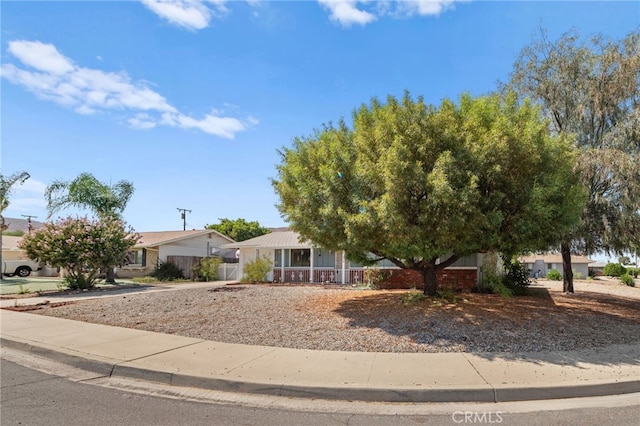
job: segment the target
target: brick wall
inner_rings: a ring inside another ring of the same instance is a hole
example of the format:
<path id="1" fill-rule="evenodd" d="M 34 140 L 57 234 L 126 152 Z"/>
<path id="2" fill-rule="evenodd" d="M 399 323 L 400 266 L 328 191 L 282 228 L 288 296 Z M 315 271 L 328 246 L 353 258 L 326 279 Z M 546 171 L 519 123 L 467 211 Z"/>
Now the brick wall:
<path id="1" fill-rule="evenodd" d="M 439 270 L 437 274 L 438 287 L 448 287 L 462 291 L 470 291 L 477 287 L 477 269 L 446 269 L 444 270 Z M 379 284 L 379 287 L 385 289 L 409 289 L 414 287 L 418 289 L 423 289 L 423 280 L 422 276 L 417 270 L 393 269 L 390 277 L 386 280 Z"/>

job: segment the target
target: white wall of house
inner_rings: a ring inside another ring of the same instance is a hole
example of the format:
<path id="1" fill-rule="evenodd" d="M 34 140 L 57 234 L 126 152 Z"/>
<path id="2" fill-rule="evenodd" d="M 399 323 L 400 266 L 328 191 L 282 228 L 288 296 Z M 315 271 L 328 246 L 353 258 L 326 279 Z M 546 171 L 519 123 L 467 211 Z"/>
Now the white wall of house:
<path id="1" fill-rule="evenodd" d="M 205 234 L 201 236 L 196 236 L 191 238 L 173 242 L 173 243 L 161 245 L 159 248 L 159 258 L 162 262 L 166 262 L 168 256 L 194 256 L 205 257 L 211 254 L 211 249 L 219 247 L 220 245 L 228 243 L 229 241 L 215 234 L 211 234 L 212 238 Z"/>
<path id="2" fill-rule="evenodd" d="M 524 263 L 524 265 L 527 269 L 531 271 L 531 276 L 535 276 L 535 272 L 539 271 L 539 277 L 546 277 L 549 271 L 553 269 L 559 271 L 562 275 L 564 270 L 562 263 L 546 263 L 542 260 L 538 260 L 534 263 Z M 584 263 L 572 264 L 572 269 L 575 275 L 580 274 L 582 278 L 586 278 L 588 275 L 588 264 Z"/>
<path id="3" fill-rule="evenodd" d="M 246 264 L 255 260 L 259 257 L 261 258 L 266 256 L 270 259 L 273 266 L 274 262 L 274 256 L 275 250 L 266 248 L 258 249 L 252 247 L 250 248 L 240 248 L 239 267 L 238 269 L 240 274 L 238 279 L 241 279 L 244 275 L 244 269 Z M 267 276 L 268 281 L 273 281 L 273 267 Z"/>

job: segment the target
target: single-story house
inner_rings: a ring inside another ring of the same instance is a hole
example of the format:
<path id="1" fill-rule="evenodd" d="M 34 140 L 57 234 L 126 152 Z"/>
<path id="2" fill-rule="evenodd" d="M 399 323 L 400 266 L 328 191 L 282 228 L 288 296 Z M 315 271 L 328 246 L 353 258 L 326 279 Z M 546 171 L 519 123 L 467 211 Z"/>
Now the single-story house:
<path id="1" fill-rule="evenodd" d="M 159 262 L 165 262 L 179 258 L 200 258 L 213 256 L 226 257 L 235 257 L 235 250 L 221 250 L 220 247 L 225 244 L 234 243 L 234 240 L 214 230 L 203 230 L 171 231 L 151 232 L 138 232 L 141 238 L 128 254 L 126 262 L 115 271 L 119 278 L 128 278 L 148 275 L 154 271 Z M 183 270 L 186 276 L 190 276 L 191 270 Z"/>
<path id="2" fill-rule="evenodd" d="M 596 262 L 589 263 L 588 268 L 590 277 L 591 276 L 601 276 L 603 273 L 605 266 L 610 262 L 604 261 L 594 261 Z"/>
<path id="3" fill-rule="evenodd" d="M 29 259 L 25 251 L 19 248 L 18 245 L 22 238 L 21 236 L 12 236 L 2 235 L 2 260 L 27 260 Z"/>
<path id="4" fill-rule="evenodd" d="M 545 253 L 543 254 L 533 254 L 520 257 L 520 261 L 529 271 L 531 276 L 546 277 L 548 271 L 553 269 L 563 273 L 563 263 L 561 254 L 557 253 Z M 589 264 L 594 262 L 588 256 L 578 255 L 571 255 L 572 269 L 574 273 L 574 277 L 579 276 L 586 278 L 589 273 Z"/>
<path id="5" fill-rule="evenodd" d="M 23 249 L 19 248 L 19 244 L 23 237 L 21 236 L 14 236 L 2 235 L 2 262 L 16 260 L 30 260 L 27 254 Z M 57 276 L 59 271 L 55 268 L 51 268 L 41 263 L 42 269 L 38 271 L 33 271 L 33 275 L 38 276 Z"/>
<path id="6" fill-rule="evenodd" d="M 366 267 L 350 261 L 346 257 L 345 251 L 336 252 L 316 246 L 309 242 L 302 242 L 298 233 L 293 231 L 280 231 L 267 234 L 240 242 L 224 244 L 221 249 L 238 249 L 239 270 L 243 271 L 246 264 L 260 257 L 266 256 L 271 260 L 273 266 L 267 277 L 268 281 L 284 283 L 322 283 L 355 284 L 364 282 Z M 449 267 L 439 272 L 437 280 L 444 285 L 465 289 L 475 288 L 481 279 L 480 268 L 482 261 L 482 254 L 476 254 L 459 260 Z M 381 260 L 375 266 L 389 272 L 390 277 L 379 285 L 384 288 L 419 288 L 423 286 L 422 276 L 417 271 L 402 270 L 387 260 Z"/>

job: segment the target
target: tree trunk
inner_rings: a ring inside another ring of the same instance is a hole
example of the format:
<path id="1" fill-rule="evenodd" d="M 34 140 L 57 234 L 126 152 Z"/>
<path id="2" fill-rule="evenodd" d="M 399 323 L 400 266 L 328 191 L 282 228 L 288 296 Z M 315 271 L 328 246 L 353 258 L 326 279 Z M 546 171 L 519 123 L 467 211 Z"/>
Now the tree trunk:
<path id="1" fill-rule="evenodd" d="M 421 270 L 423 276 L 424 292 L 423 290 L 424 295 L 435 296 L 437 288 L 436 271 L 435 265 L 431 265 Z"/>
<path id="2" fill-rule="evenodd" d="M 562 242 L 561 247 L 561 252 L 563 263 L 563 292 L 568 293 L 566 292 L 572 293 L 574 292 L 573 281 L 573 274 L 571 260 L 571 254 L 570 245 Z"/>
<path id="3" fill-rule="evenodd" d="M 113 267 L 108 267 L 106 271 L 106 274 L 105 283 L 111 284 L 115 284 L 115 272 Z"/>

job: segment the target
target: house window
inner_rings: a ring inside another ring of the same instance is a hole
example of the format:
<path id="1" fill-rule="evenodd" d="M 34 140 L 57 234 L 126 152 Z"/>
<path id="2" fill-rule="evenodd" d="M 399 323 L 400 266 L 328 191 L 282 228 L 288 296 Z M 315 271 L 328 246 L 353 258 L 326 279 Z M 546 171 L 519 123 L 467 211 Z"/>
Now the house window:
<path id="1" fill-rule="evenodd" d="M 128 251 L 125 262 L 125 265 L 138 266 L 146 266 L 146 249 L 139 249 L 137 250 Z"/>
<path id="2" fill-rule="evenodd" d="M 310 249 L 291 249 L 291 267 L 310 267 Z"/>
<path id="3" fill-rule="evenodd" d="M 288 249 L 284 249 L 284 265 L 282 265 L 282 249 L 276 249 L 274 252 L 274 267 L 289 267 L 290 265 L 290 250 Z"/>

